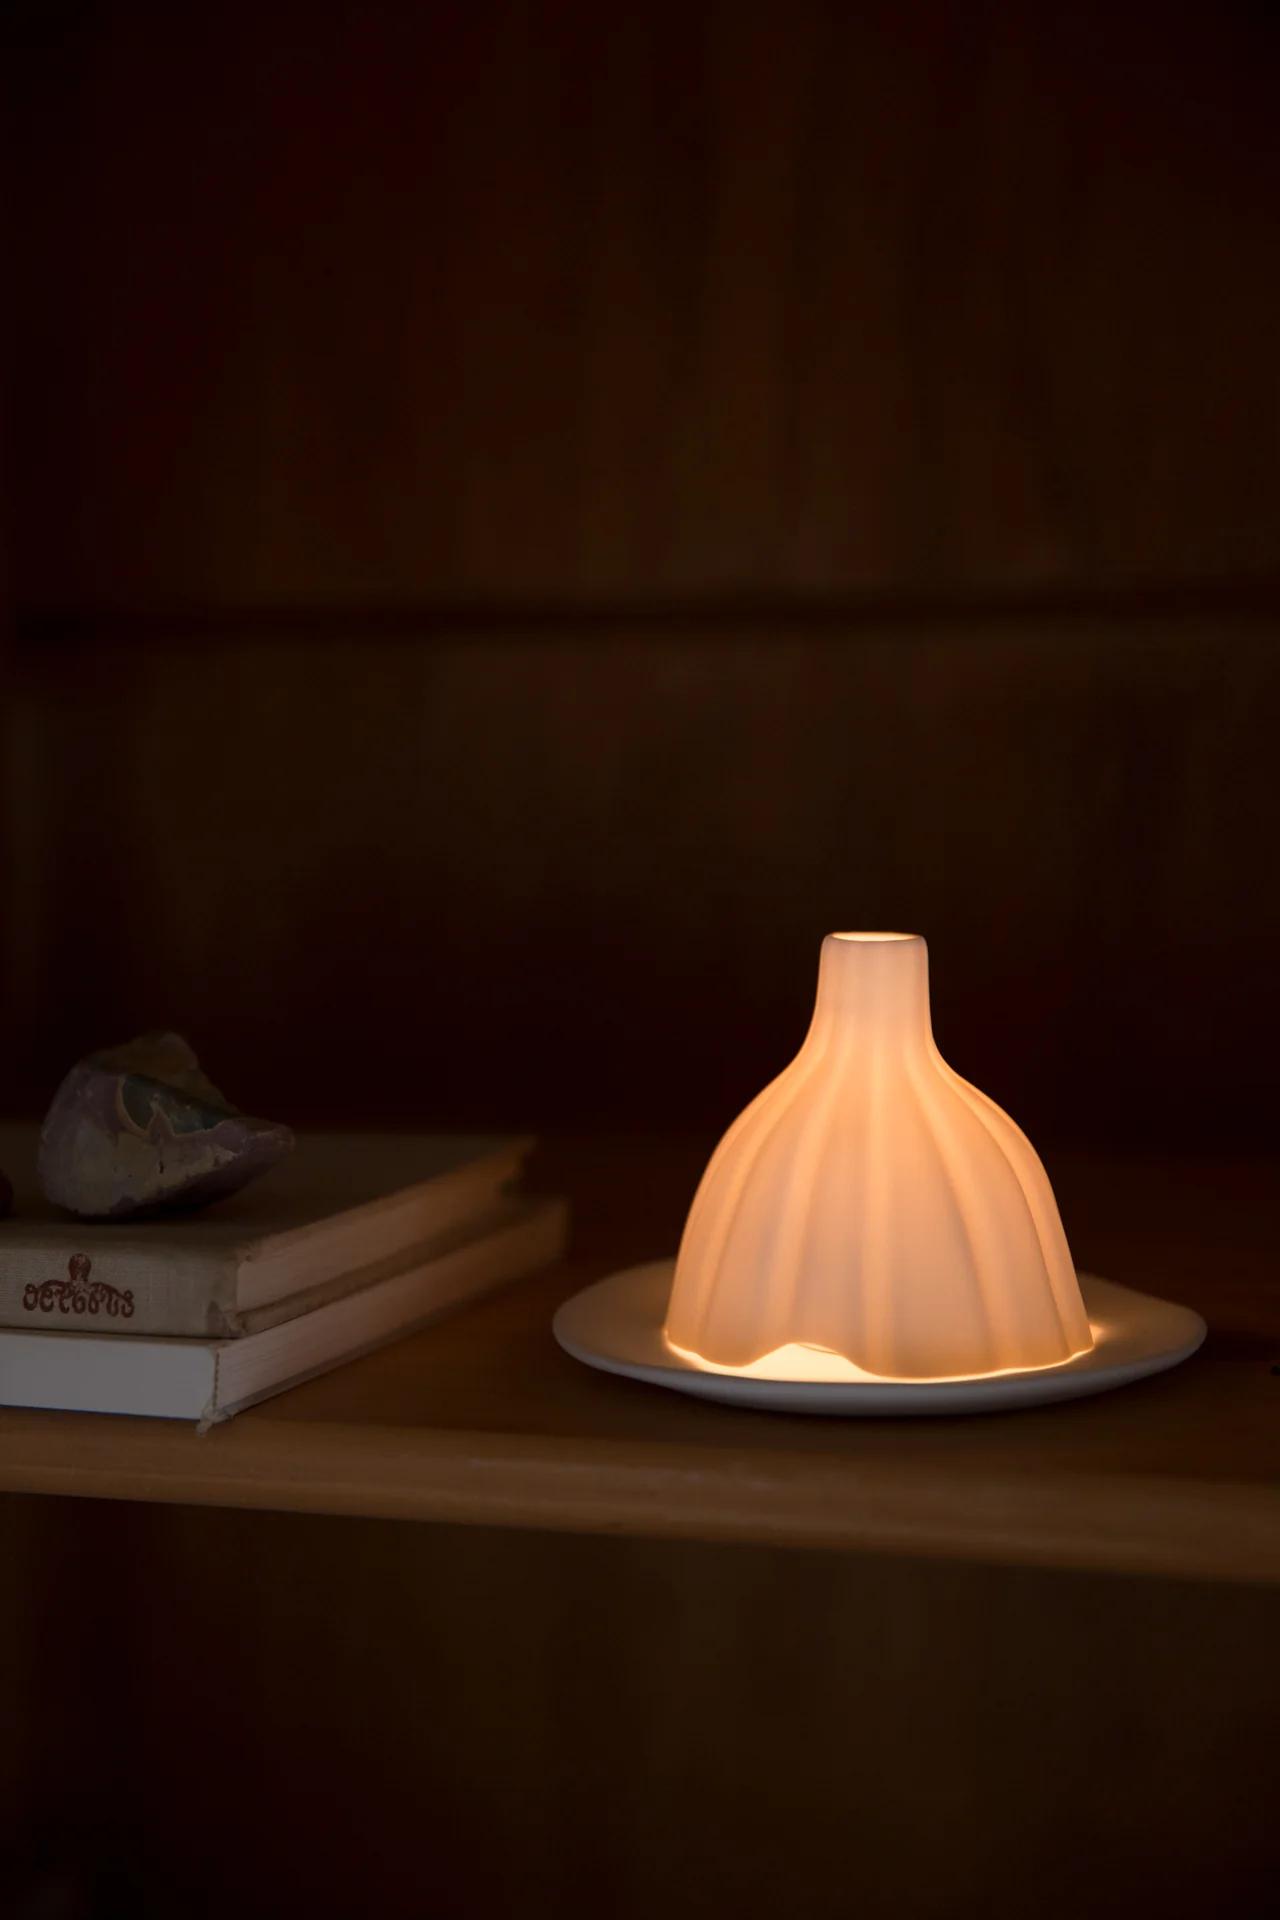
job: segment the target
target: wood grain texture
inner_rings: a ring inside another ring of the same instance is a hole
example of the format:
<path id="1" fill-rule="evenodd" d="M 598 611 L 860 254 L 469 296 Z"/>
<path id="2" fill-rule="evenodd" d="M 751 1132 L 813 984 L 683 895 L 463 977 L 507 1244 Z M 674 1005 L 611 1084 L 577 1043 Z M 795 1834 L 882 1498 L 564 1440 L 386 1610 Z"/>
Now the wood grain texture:
<path id="1" fill-rule="evenodd" d="M 163 1019 L 186 1025 L 235 1096 L 294 1118 L 720 1124 L 788 1053 L 803 1022 L 817 936 L 839 921 L 906 921 L 933 940 L 940 1043 L 1041 1138 L 1257 1144 L 1274 1135 L 1276 621 L 1104 618 L 1120 586 L 1223 587 L 1228 610 L 1280 573 L 1274 22 L 1262 7 L 721 4 L 220 5 L 14 0 L 1 23 L 16 199 L 3 547 L 24 620 L 18 651 L 3 658 L 5 1105 L 37 1113 L 74 1052 Z M 204 1445 L 143 1424 L 0 1419 L 5 1485 L 82 1486 L 139 1500 L 0 1497 L 0 1909 L 17 1920 L 544 1915 L 859 1915 L 896 1920 L 1262 1915 L 1274 1904 L 1275 1593 L 1252 1582 L 1275 1567 L 1272 1228 L 1259 1173 L 1210 1160 L 1127 1167 L 1123 1189 L 1060 1157 L 1050 1163 L 1080 1262 L 1207 1308 L 1214 1335 L 1194 1369 L 1074 1410 L 876 1437 L 728 1416 L 594 1378 L 550 1349 L 544 1316 L 560 1289 L 671 1245 L 697 1155 L 661 1175 L 635 1152 L 624 1211 L 592 1206 L 606 1169 L 581 1157 L 576 1269 L 261 1410 Z M 842 1552 L 617 1537 L 676 1525 L 841 1541 Z M 494 1528 L 164 1505 L 175 1497 L 491 1520 Z M 1143 1570 L 1143 1577 L 892 1557 L 907 1550 Z M 902 618 L 903 607 L 1004 606 L 1001 621 Z"/>
<path id="2" fill-rule="evenodd" d="M 83 1896 L 111 1846 L 110 1828 L 116 1811 L 113 1786 L 123 1736 L 113 1710 L 118 1696 L 112 1660 L 123 1646 L 115 1585 L 103 1572 L 117 1563 L 118 1530 L 110 1506 L 74 1502 L 61 1511 L 51 1503 L 8 1496 L 0 1504 L 0 1680 L 4 1733 L 0 1748 L 0 1909 L 8 1920 L 100 1920 Z"/>
<path id="3" fill-rule="evenodd" d="M 1280 1314 L 1269 1264 L 1269 1169 L 1258 1165 L 1054 1163 L 1076 1259 L 1112 1277 L 1196 1305 L 1211 1323 L 1207 1348 L 1175 1373 L 1091 1401 L 1000 1418 L 884 1422 L 809 1420 L 726 1410 L 589 1372 L 555 1350 L 548 1327 L 557 1302 L 601 1273 L 674 1247 L 702 1154 L 634 1142 L 547 1153 L 543 1178 L 569 1188 L 583 1227 L 575 1259 L 542 1280 L 521 1284 L 416 1337 L 247 1412 L 204 1439 L 172 1423 L 6 1410 L 0 1414 L 0 1487 L 31 1492 L 777 1544 L 1257 1582 L 1280 1582 L 1280 1382 L 1270 1369 L 1280 1354 Z"/>
<path id="4" fill-rule="evenodd" d="M 1110 621 L 1079 616 L 1031 621 L 873 620 L 712 629 L 675 621 L 590 631 L 453 627 L 389 637 L 377 630 L 156 632 L 147 640 L 89 631 L 24 650 L 10 700 L 21 905 L 9 931 L 24 1017 L 10 1036 L 8 1104 L 39 1112 L 76 1054 L 158 1024 L 182 1028 L 242 1105 L 301 1123 L 675 1128 L 723 1125 L 795 1052 L 810 1013 L 819 940 L 831 927 L 901 926 L 930 939 L 937 1036 L 945 1056 L 1010 1110 L 1037 1141 L 1252 1148 L 1277 1138 L 1278 1033 L 1262 1015 L 1280 959 L 1280 903 L 1267 877 L 1280 816 L 1272 765 L 1280 702 L 1275 622 L 1162 616 Z"/>
<path id="5" fill-rule="evenodd" d="M 861 1912 L 879 1920 L 1015 1920 L 1218 1912 L 1261 1917 L 1272 1880 L 1276 1599 L 1272 1592 L 798 1553 L 106 1505 L 114 1577 L 105 1607 L 115 1658 L 81 1640 L 30 1658 L 41 1683 L 83 1700 L 42 1753 L 41 1778 L 63 1805 L 62 1856 L 92 1864 L 117 1903 L 92 1910 L 139 1920 L 375 1912 L 384 1920 L 505 1914 L 615 1916 Z M 18 1563 L 26 1580 L 66 1581 L 85 1506 L 60 1502 Z M 110 1728 L 109 1763 L 96 1773 L 98 1825 L 65 1783 Z"/>
<path id="6" fill-rule="evenodd" d="M 1272 352 L 1280 315 L 1274 231 L 1280 168 L 1271 126 L 1275 26 L 1259 8 L 965 6 L 849 7 L 817 0 L 600 8 L 589 0 L 308 8 L 290 0 L 181 10 L 130 1 L 11 8 L 9 62 L 24 179 L 17 272 L 14 551 L 27 607 L 419 604 L 444 600 L 704 598 L 737 589 L 801 594 L 1258 577 L 1280 569 L 1280 395 Z"/>

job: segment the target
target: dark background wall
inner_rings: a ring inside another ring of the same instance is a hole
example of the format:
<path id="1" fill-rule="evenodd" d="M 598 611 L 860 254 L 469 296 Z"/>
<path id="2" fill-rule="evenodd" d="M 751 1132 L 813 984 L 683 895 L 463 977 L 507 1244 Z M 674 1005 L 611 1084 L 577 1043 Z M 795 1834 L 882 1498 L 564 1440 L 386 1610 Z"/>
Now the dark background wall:
<path id="1" fill-rule="evenodd" d="M 1280 578 L 1280 145 L 1274 137 L 1280 31 L 1264 5 L 655 3 L 375 4 L 18 0 L 2 13 L 13 226 L 0 322 L 7 375 L 0 788 L 3 1106 L 37 1113 L 72 1055 L 152 1023 L 184 1026 L 234 1098 L 296 1121 L 715 1127 L 787 1058 L 806 1020 L 818 939 L 832 926 L 909 926 L 931 939 L 939 1044 L 1045 1143 L 1252 1149 L 1275 1143 Z M 1274 1725 L 1274 1611 L 1260 1595 L 1139 1580 L 96 1505 L 9 1499 L 0 1513 L 0 1652 L 16 1729 L 1 1745 L 0 1907 L 44 1855 L 71 1881 L 119 1867 L 120 1899 L 72 1915 L 317 1911 L 664 1910 L 1060 1914 L 1268 1912 L 1267 1738 Z M 1166 1238 L 1139 1205 L 1126 1233 Z"/>
<path id="2" fill-rule="evenodd" d="M 1275 1138 L 1275 737 L 1280 718 L 1280 298 L 1276 27 L 1263 8 L 586 4 L 167 8 L 134 1 L 11 8 L 7 52 L 20 187 L 11 310 L 6 721 L 8 1105 L 36 1110 L 74 1052 L 164 1021 L 185 1027 L 235 1098 L 296 1119 L 716 1125 L 785 1060 L 804 1026 L 818 938 L 831 926 L 907 925 L 931 938 L 940 1045 L 1042 1138 L 1159 1145 Z"/>

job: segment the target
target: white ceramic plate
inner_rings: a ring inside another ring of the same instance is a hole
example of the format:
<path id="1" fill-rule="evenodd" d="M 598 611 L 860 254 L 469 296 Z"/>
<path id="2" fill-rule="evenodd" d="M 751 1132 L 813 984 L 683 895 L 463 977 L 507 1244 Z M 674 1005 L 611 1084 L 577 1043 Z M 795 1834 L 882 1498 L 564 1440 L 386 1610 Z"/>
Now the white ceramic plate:
<path id="1" fill-rule="evenodd" d="M 668 1348 L 661 1332 L 675 1266 L 671 1259 L 627 1269 L 582 1291 L 560 1306 L 552 1327 L 563 1350 L 591 1367 L 689 1394 L 749 1408 L 796 1413 L 853 1416 L 941 1415 L 1016 1409 L 1095 1394 L 1170 1368 L 1194 1353 L 1206 1335 L 1205 1321 L 1192 1310 L 1082 1273 L 1079 1280 L 1096 1341 L 1093 1350 L 1056 1368 L 941 1382 L 817 1382 L 774 1380 L 705 1371 Z"/>

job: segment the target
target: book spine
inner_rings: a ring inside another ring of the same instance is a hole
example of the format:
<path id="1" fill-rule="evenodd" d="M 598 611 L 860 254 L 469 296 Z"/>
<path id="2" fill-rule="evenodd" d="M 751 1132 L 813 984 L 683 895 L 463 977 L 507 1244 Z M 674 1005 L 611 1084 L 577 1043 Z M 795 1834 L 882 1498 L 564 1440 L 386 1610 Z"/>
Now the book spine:
<path id="1" fill-rule="evenodd" d="M 79 1333 L 221 1338 L 231 1330 L 229 1301 L 234 1297 L 235 1263 L 205 1256 L 177 1265 L 131 1249 L 90 1251 L 73 1243 L 55 1250 L 5 1247 L 0 1240 L 0 1327 L 36 1331 L 72 1331 Z"/>

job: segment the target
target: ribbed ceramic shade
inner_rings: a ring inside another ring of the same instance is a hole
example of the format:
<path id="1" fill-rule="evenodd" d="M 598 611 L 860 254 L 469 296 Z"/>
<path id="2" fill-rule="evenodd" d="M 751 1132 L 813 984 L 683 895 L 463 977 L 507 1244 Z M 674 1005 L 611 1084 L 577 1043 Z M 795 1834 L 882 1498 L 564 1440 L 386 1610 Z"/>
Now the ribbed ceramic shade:
<path id="1" fill-rule="evenodd" d="M 711 1366 L 795 1378 L 830 1372 L 832 1355 L 857 1372 L 889 1379 L 931 1380 L 1055 1366 L 1092 1347 L 1092 1336 L 1052 1190 L 1031 1143 L 1001 1109 L 945 1065 L 932 1038 L 926 941 L 915 935 L 836 933 L 822 943 L 815 1015 L 798 1057 L 740 1116 L 716 1149 L 695 1197 L 681 1244 L 665 1330 L 669 1344 Z"/>

